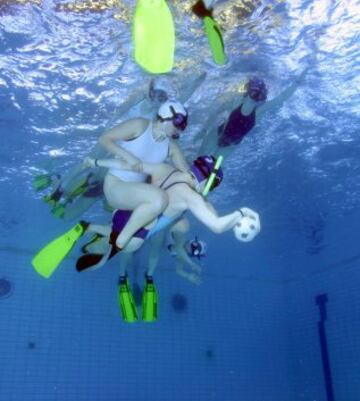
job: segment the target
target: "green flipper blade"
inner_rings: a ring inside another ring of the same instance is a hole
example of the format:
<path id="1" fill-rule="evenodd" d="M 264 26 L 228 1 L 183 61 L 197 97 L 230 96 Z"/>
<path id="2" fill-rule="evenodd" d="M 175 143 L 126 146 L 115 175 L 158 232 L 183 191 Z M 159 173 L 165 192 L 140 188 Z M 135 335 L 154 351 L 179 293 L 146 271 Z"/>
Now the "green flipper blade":
<path id="1" fill-rule="evenodd" d="M 122 316 L 124 321 L 131 323 L 136 322 L 138 319 L 135 301 L 131 292 L 128 280 L 124 282 L 120 282 L 118 292 L 118 300 Z"/>
<path id="2" fill-rule="evenodd" d="M 56 204 L 51 211 L 52 214 L 56 217 L 61 219 L 64 218 L 65 210 L 65 205 L 63 204 Z"/>
<path id="3" fill-rule="evenodd" d="M 83 234 L 87 228 L 88 224 L 84 222 L 81 222 L 77 224 L 64 234 L 52 241 L 41 250 L 37 254 L 32 260 L 32 264 L 34 268 L 42 277 L 47 278 L 51 277 L 51 276 L 62 261 L 69 253 L 77 241 Z"/>
<path id="4" fill-rule="evenodd" d="M 142 301 L 142 320 L 146 322 L 153 322 L 157 320 L 157 314 L 158 296 L 156 288 L 153 282 L 146 282 L 143 294 Z"/>
<path id="5" fill-rule="evenodd" d="M 41 191 L 51 186 L 52 182 L 52 176 L 49 174 L 41 174 L 43 175 L 39 175 L 33 178 L 32 187 L 33 185 L 34 190 L 39 191 Z"/>
<path id="6" fill-rule="evenodd" d="M 136 62 L 147 71 L 151 73 L 165 73 L 171 71 L 173 67 L 175 44 L 175 32 L 174 23 L 171 12 L 165 0 L 138 0 L 135 11 L 133 23 L 133 33 L 134 56 Z"/>
<path id="7" fill-rule="evenodd" d="M 212 18 L 207 16 L 203 19 L 205 32 L 207 36 L 211 50 L 214 61 L 219 65 L 224 65 L 226 61 L 223 38 L 218 23 Z"/>

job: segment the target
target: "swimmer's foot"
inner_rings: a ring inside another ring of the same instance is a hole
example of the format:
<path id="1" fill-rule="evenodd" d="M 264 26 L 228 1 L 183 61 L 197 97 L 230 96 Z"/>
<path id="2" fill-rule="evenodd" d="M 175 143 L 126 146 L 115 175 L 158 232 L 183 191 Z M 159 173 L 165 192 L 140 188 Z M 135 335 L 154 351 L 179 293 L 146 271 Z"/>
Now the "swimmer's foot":
<path id="1" fill-rule="evenodd" d="M 77 271 L 80 272 L 91 269 L 94 270 L 98 268 L 103 266 L 106 262 L 117 254 L 121 249 L 113 246 L 109 246 L 108 252 L 104 254 L 96 254 L 90 253 L 83 255 L 77 260 L 76 267 Z"/>
<path id="2" fill-rule="evenodd" d="M 81 251 L 81 252 L 85 254 L 89 254 L 90 252 L 89 248 L 94 244 L 103 238 L 104 238 L 103 235 L 98 234 L 96 233 L 87 243 L 82 246 Z"/>

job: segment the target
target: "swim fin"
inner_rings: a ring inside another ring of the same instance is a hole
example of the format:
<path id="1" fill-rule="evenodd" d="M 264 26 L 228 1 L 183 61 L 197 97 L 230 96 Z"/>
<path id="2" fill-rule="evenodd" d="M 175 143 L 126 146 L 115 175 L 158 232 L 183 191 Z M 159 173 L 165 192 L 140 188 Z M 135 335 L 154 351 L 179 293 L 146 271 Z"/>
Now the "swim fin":
<path id="1" fill-rule="evenodd" d="M 212 54 L 213 59 L 217 65 L 224 65 L 226 61 L 225 51 L 224 46 L 222 35 L 220 28 L 218 24 L 214 19 L 212 15 L 212 10 L 207 10 L 203 1 L 204 0 L 200 0 L 192 7 L 192 11 L 200 18 L 203 19 L 205 33 L 206 33 Z"/>
<path id="2" fill-rule="evenodd" d="M 49 195 L 44 196 L 43 198 L 44 202 L 49 204 L 49 205 L 54 207 L 61 198 L 63 195 L 63 190 L 60 185 L 59 185 L 54 192 L 53 192 Z"/>
<path id="3" fill-rule="evenodd" d="M 213 58 L 216 64 L 220 65 L 224 65 L 226 61 L 223 38 L 218 24 L 213 18 L 209 17 L 204 17 L 204 26 L 206 35 L 207 35 Z"/>
<path id="4" fill-rule="evenodd" d="M 65 210 L 65 204 L 56 204 L 51 211 L 52 214 L 56 217 L 61 219 L 64 218 Z"/>
<path id="5" fill-rule="evenodd" d="M 33 259 L 32 264 L 37 273 L 45 278 L 49 278 L 53 273 L 62 261 L 69 253 L 77 241 L 84 233 L 89 225 L 86 221 L 81 221 L 68 231 L 48 244 L 43 249 L 39 251 Z"/>
<path id="6" fill-rule="evenodd" d="M 146 280 L 145 287 L 143 292 L 142 301 L 142 320 L 146 322 L 153 322 L 157 320 L 157 312 L 158 296 L 157 291 L 155 285 L 151 276 L 146 275 Z"/>
<path id="7" fill-rule="evenodd" d="M 33 179 L 32 185 L 34 190 L 38 192 L 43 190 L 51 186 L 52 182 L 52 175 L 50 174 L 43 174 L 41 175 L 35 176 Z"/>
<path id="8" fill-rule="evenodd" d="M 90 173 L 84 179 L 79 182 L 75 188 L 71 190 L 72 191 L 68 194 L 68 198 L 71 200 L 75 199 L 77 197 L 82 195 L 89 189 L 90 185 L 90 180 L 94 174 Z"/>
<path id="9" fill-rule="evenodd" d="M 142 68 L 151 73 L 165 73 L 171 71 L 173 67 L 175 46 L 175 31 L 173 18 L 170 10 L 165 0 L 138 0 L 136 6 L 133 23 L 132 32 L 133 36 L 134 56 L 135 60 Z"/>
<path id="10" fill-rule="evenodd" d="M 125 322 L 132 323 L 138 320 L 137 312 L 136 307 L 135 301 L 129 285 L 128 279 L 125 277 L 121 277 L 119 281 L 118 294 L 118 300 L 122 316 Z"/>

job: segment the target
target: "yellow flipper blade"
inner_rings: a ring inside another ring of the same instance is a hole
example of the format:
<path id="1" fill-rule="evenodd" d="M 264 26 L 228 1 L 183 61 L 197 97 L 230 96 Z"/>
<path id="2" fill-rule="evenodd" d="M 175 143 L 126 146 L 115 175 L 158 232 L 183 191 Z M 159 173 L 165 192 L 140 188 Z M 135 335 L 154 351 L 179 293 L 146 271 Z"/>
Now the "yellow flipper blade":
<path id="1" fill-rule="evenodd" d="M 175 31 L 173 18 L 170 10 L 165 0 L 138 0 L 136 6 L 133 24 L 133 33 L 134 57 L 136 62 L 147 71 L 153 73 L 165 73 L 171 71 L 173 67 L 175 44 Z"/>
<path id="2" fill-rule="evenodd" d="M 41 250 L 37 254 L 32 260 L 32 264 L 34 268 L 42 277 L 47 278 L 51 277 L 51 276 L 56 269 L 64 258 L 66 257 L 73 247 L 78 239 L 81 237 L 86 229 L 86 225 L 82 222 L 77 224 L 68 231 L 48 244 Z"/>

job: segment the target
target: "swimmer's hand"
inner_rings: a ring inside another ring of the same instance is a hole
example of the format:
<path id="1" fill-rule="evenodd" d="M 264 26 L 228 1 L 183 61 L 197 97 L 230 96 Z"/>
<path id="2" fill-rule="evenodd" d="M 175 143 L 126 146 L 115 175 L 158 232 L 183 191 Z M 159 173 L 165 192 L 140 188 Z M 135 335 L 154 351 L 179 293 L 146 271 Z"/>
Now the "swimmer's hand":
<path id="1" fill-rule="evenodd" d="M 200 274 L 201 274 L 202 270 L 201 266 L 198 266 L 198 265 L 194 263 L 194 264 L 191 265 L 191 268 L 195 273 Z"/>
<path id="2" fill-rule="evenodd" d="M 239 209 L 240 216 L 235 225 L 240 227 L 242 218 L 245 217 L 250 219 L 257 223 L 259 232 L 261 228 L 261 226 L 260 217 L 258 213 L 251 209 L 246 207 L 243 207 Z"/>
<path id="3" fill-rule="evenodd" d="M 188 273 L 186 276 L 187 279 L 192 283 L 196 285 L 200 285 L 202 283 L 202 279 L 197 274 L 193 273 Z"/>
<path id="4" fill-rule="evenodd" d="M 132 171 L 141 173 L 142 172 L 144 171 L 143 163 L 139 160 L 138 161 L 131 163 L 129 163 L 129 165 Z"/>
<path id="5" fill-rule="evenodd" d="M 241 213 L 241 217 L 245 217 L 254 218 L 258 220 L 259 220 L 259 214 L 252 210 L 252 209 L 245 207 L 243 207 L 239 209 L 240 213 Z"/>

